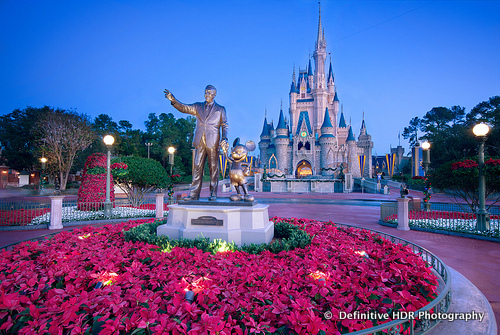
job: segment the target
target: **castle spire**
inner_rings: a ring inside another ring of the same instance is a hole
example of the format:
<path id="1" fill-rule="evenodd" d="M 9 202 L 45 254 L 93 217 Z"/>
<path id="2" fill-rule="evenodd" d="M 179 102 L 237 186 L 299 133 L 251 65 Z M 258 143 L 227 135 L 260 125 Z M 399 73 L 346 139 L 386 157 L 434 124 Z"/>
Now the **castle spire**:
<path id="1" fill-rule="evenodd" d="M 332 126 L 331 121 L 329 115 L 328 108 L 326 108 L 325 113 L 324 120 L 322 126 L 322 128 L 333 128 L 333 124 Z"/>
<path id="2" fill-rule="evenodd" d="M 291 84 L 290 93 L 295 93 L 297 90 L 295 75 L 295 66 L 294 64 L 293 71 L 292 82 Z"/>
<path id="3" fill-rule="evenodd" d="M 281 108 L 279 117 L 278 124 L 276 128 L 276 130 L 281 129 L 288 129 L 286 125 L 285 119 L 283 113 L 282 108 Z"/>
<path id="4" fill-rule="evenodd" d="M 267 109 L 266 109 L 264 122 L 263 127 L 263 129 L 260 136 L 262 138 L 270 135 L 269 130 L 269 126 L 267 120 Z"/>
<path id="5" fill-rule="evenodd" d="M 321 16 L 321 4 L 319 1 L 319 17 L 318 28 L 318 32 L 316 44 L 316 49 L 318 49 L 319 45 L 323 43 L 321 42 L 324 42 L 324 31 L 322 27 Z"/>
<path id="6" fill-rule="evenodd" d="M 332 64 L 331 57 L 330 55 L 330 59 L 329 72 L 327 81 L 330 82 L 330 79 L 333 83 L 334 79 L 332 67 Z"/>

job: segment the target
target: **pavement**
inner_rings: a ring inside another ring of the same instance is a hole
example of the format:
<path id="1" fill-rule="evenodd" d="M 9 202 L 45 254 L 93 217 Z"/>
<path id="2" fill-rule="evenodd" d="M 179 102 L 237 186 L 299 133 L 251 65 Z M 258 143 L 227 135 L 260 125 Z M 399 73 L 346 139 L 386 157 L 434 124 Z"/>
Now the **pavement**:
<path id="1" fill-rule="evenodd" d="M 500 320 L 500 243 L 455 236 L 417 231 L 400 231 L 394 228 L 382 226 L 378 224 L 380 217 L 380 203 L 396 201 L 399 196 L 399 190 L 394 189 L 389 195 L 364 193 L 275 193 L 267 192 L 261 193 L 251 192 L 259 203 L 269 204 L 269 216 L 304 218 L 347 224 L 379 231 L 399 237 L 424 247 L 436 255 L 452 269 L 452 279 L 462 284 L 455 289 L 454 296 L 461 295 L 466 297 L 475 294 L 479 297 L 484 294 L 492 309 L 496 320 Z M 0 246 L 2 246 L 54 232 L 46 229 L 22 231 L 0 231 Z M 496 326 L 485 333 L 485 329 L 479 328 L 473 332 L 465 332 L 461 329 L 448 333 L 475 334 L 490 334 L 493 328 L 493 334 L 498 332 Z M 462 311 L 472 311 L 475 305 L 467 306 L 466 300 L 456 300 Z M 433 194 L 432 201 L 439 202 L 449 202 L 448 198 L 439 194 Z M 410 191 L 410 197 L 423 198 L 422 192 Z M 219 192 L 219 197 L 229 196 L 230 193 Z M 200 196 L 208 196 L 208 192 L 205 188 Z M 434 334 L 447 334 L 443 329 Z M 107 223 L 97 223 L 92 226 L 99 226 Z M 0 191 L 0 198 L 6 195 Z M 73 229 L 74 225 L 63 229 Z M 479 291 L 474 291 L 475 286 Z"/>

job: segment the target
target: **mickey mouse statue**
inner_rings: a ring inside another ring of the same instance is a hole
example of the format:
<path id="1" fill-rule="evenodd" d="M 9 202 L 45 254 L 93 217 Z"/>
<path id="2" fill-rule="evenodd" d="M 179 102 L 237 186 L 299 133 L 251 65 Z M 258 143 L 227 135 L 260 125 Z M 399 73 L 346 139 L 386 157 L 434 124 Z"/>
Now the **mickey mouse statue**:
<path id="1" fill-rule="evenodd" d="M 233 145 L 230 155 L 228 155 L 228 147 L 226 146 L 222 148 L 227 159 L 231 164 L 229 175 L 231 183 L 235 188 L 237 193 L 230 196 L 230 201 L 240 201 L 253 202 L 255 198 L 251 195 L 249 195 L 246 185 L 246 176 L 249 176 L 251 167 L 249 163 L 244 163 L 244 162 L 248 155 L 248 153 L 255 150 L 256 146 L 253 141 L 247 141 L 245 145 L 239 143 L 240 138 L 236 138 Z M 240 186 L 243 192 L 243 196 L 240 191 Z"/>

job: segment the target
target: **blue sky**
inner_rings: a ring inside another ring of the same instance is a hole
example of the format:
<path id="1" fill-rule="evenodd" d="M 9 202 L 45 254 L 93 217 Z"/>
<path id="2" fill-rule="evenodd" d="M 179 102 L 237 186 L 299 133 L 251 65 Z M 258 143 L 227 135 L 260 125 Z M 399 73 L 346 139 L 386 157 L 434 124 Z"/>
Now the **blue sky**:
<path id="1" fill-rule="evenodd" d="M 140 1 L 9 1 L 0 1 L 0 114 L 6 114 L 17 108 L 50 106 L 68 109 L 72 108 L 93 118 L 102 113 L 110 115 L 114 121 L 129 120 L 135 128 L 143 129 L 148 113 L 172 113 L 177 117 L 183 117 L 164 99 L 163 90 L 167 87 L 182 102 L 202 101 L 204 87 L 210 83 L 218 88 L 216 101 L 226 107 L 230 128 L 230 141 L 237 137 L 258 142 L 266 109 L 269 118 L 277 122 L 282 99 L 284 112 L 288 110 L 288 96 L 294 65 L 305 69 L 317 35 L 318 1 Z M 469 110 L 478 103 L 500 93 L 500 1 L 337 1 L 322 1 L 322 19 L 328 50 L 331 55 L 339 97 L 347 119 L 351 118 L 355 136 L 359 135 L 363 111 L 368 132 L 375 143 L 374 153 L 381 154 L 398 145 L 398 135 L 414 116 L 422 116 L 433 107 L 460 105 Z M 407 149 L 407 142 L 401 139 L 402 145 Z"/>

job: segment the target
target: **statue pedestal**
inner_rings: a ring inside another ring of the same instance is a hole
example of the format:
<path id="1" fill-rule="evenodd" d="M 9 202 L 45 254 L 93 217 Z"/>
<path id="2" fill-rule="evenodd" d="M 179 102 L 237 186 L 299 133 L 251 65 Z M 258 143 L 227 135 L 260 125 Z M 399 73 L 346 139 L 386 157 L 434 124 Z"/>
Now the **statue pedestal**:
<path id="1" fill-rule="evenodd" d="M 211 239 L 222 239 L 228 242 L 233 242 L 239 246 L 246 244 L 258 244 L 271 242 L 274 235 L 274 223 L 269 220 L 268 209 L 269 205 L 241 203 L 241 206 L 237 206 L 238 202 L 228 203 L 227 201 L 215 202 L 196 204 L 183 204 L 183 202 L 170 206 L 168 215 L 167 224 L 157 227 L 157 235 L 166 235 L 172 239 L 186 238 L 191 239 L 198 237 L 207 237 Z"/>

